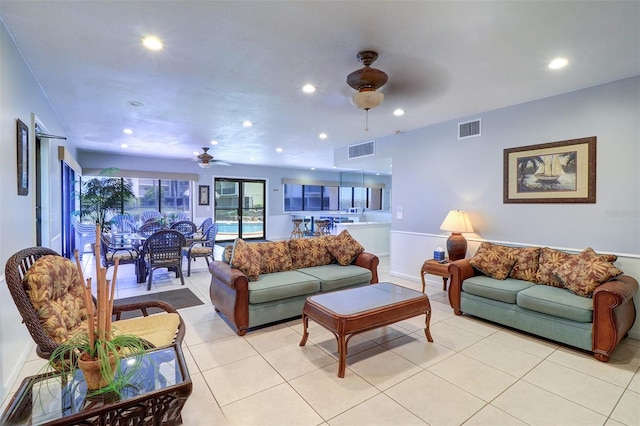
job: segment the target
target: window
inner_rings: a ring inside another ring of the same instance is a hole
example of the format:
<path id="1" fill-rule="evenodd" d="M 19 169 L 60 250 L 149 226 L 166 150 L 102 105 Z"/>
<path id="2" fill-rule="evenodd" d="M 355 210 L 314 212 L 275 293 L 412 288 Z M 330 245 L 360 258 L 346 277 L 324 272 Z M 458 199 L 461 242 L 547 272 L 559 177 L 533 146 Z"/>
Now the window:
<path id="1" fill-rule="evenodd" d="M 382 188 L 369 188 L 346 186 L 341 187 L 335 186 L 305 185 L 284 183 L 284 211 L 328 211 L 347 210 L 353 207 L 367 208 L 371 210 L 381 210 L 382 206 Z"/>

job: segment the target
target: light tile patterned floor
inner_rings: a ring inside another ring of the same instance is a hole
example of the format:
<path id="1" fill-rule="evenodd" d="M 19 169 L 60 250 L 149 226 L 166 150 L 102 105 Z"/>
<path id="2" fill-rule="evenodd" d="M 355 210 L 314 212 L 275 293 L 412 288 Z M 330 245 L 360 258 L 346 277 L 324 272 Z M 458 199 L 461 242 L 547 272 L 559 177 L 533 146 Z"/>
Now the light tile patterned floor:
<path id="1" fill-rule="evenodd" d="M 305 347 L 298 346 L 303 328 L 299 319 L 253 331 L 242 337 L 236 336 L 214 310 L 208 296 L 209 272 L 200 258 L 186 284 L 206 305 L 179 310 L 187 325 L 184 350 L 193 383 L 193 391 L 183 411 L 184 425 L 499 425 L 640 425 L 640 341 L 625 338 L 609 363 L 601 363 L 586 353 L 466 316 L 454 316 L 438 281 L 426 287 L 433 309 L 432 327 L 433 343 L 427 343 L 423 331 L 424 317 L 418 317 L 360 335 L 351 339 L 345 379 L 337 378 L 337 358 L 335 337 L 311 321 L 309 341 Z M 118 298 L 147 293 L 146 286 L 135 283 L 132 266 L 126 265 L 118 271 Z M 389 257 L 382 257 L 379 269 L 380 280 L 393 282 L 419 290 L 420 283 L 389 276 Z M 150 292 L 156 292 L 179 288 L 181 283 L 172 275 L 159 272 Z M 24 376 L 36 373 L 44 363 L 34 353 L 24 366 L 13 392 Z M 92 268 L 92 255 L 85 257 L 88 275 Z"/>

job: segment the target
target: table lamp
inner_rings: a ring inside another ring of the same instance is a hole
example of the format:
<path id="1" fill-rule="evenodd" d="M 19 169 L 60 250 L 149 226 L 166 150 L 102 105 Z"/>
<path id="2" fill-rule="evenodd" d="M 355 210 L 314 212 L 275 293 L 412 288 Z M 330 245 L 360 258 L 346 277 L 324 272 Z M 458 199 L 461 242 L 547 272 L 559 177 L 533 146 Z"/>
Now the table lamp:
<path id="1" fill-rule="evenodd" d="M 440 227 L 441 230 L 452 232 L 447 241 L 447 249 L 449 261 L 453 261 L 465 258 L 467 247 L 467 241 L 460 233 L 473 232 L 473 228 L 466 212 L 458 210 L 450 210 Z"/>

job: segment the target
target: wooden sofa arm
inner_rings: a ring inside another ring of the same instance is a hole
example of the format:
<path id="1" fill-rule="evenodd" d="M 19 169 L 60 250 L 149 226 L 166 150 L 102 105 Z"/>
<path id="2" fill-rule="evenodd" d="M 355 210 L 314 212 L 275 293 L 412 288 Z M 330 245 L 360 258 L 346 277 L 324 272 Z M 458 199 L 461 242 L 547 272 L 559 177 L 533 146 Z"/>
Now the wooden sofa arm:
<path id="1" fill-rule="evenodd" d="M 620 275 L 615 279 L 607 282 L 597 287 L 593 294 L 593 338 L 592 342 L 594 355 L 598 360 L 606 362 L 617 345 L 625 336 L 635 321 L 636 313 L 633 297 L 639 287 L 637 280 L 627 275 Z"/>
<path id="2" fill-rule="evenodd" d="M 475 275 L 476 275 L 476 271 L 469 263 L 470 259 L 461 259 L 450 263 L 448 270 L 451 276 L 450 280 L 450 284 L 448 292 L 449 300 L 450 304 L 456 315 L 462 315 L 461 306 L 461 302 L 462 282 L 466 279 Z"/>
<path id="3" fill-rule="evenodd" d="M 248 331 L 249 317 L 248 307 L 249 301 L 249 282 L 247 276 L 238 269 L 232 267 L 225 262 L 213 260 L 209 265 L 209 270 L 211 274 L 211 282 L 209 291 L 211 300 L 215 307 L 216 311 L 222 312 L 227 320 L 231 322 L 236 329 L 236 333 L 242 336 Z"/>
<path id="4" fill-rule="evenodd" d="M 372 273 L 370 284 L 378 283 L 378 279 L 377 268 L 379 264 L 379 258 L 375 255 L 371 253 L 364 252 L 359 255 L 356 258 L 352 263 L 354 265 L 369 269 Z"/>

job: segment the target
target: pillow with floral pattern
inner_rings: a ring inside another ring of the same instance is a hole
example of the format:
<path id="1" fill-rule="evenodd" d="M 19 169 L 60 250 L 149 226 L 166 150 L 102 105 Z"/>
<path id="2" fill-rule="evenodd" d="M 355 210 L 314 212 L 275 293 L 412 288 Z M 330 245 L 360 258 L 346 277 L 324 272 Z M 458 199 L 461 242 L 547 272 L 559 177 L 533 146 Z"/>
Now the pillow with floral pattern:
<path id="1" fill-rule="evenodd" d="M 572 256 L 560 266 L 553 271 L 554 275 L 563 283 L 564 287 L 580 296 L 590 297 L 595 289 L 600 285 L 609 280 L 623 273 L 622 271 L 607 261 L 602 259 L 592 248 L 587 248 L 578 255 Z"/>
<path id="2" fill-rule="evenodd" d="M 507 278 L 517 259 L 512 253 L 511 247 L 498 245 L 487 242 L 483 242 L 480 246 L 470 262 L 472 266 L 484 274 L 495 279 L 502 280 Z"/>
<path id="3" fill-rule="evenodd" d="M 351 264 L 357 256 L 364 252 L 364 247 L 350 235 L 348 231 L 345 228 L 340 234 L 335 237 L 330 239 L 326 239 L 327 248 L 333 258 L 335 258 L 340 265 L 345 266 Z"/>
<path id="4" fill-rule="evenodd" d="M 240 238 L 236 238 L 233 247 L 230 263 L 231 266 L 236 268 L 245 274 L 250 281 L 256 281 L 259 279 L 260 267 L 260 254 L 257 249 Z"/>

